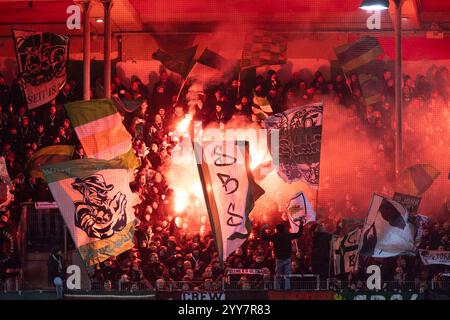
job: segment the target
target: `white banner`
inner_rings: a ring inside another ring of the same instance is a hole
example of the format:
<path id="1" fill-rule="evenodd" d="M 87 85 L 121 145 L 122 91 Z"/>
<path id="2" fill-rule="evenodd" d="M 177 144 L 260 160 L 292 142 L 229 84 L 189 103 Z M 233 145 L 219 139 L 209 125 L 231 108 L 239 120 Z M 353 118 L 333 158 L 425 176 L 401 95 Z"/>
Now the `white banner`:
<path id="1" fill-rule="evenodd" d="M 450 267 L 450 251 L 427 250 L 426 250 L 419 250 L 419 254 L 423 264 L 426 265 L 431 265 L 435 264 L 442 265 L 449 265 Z"/>
<path id="2" fill-rule="evenodd" d="M 225 261 L 228 256 L 241 246 L 248 236 L 251 230 L 251 224 L 249 218 L 249 213 L 254 208 L 254 203 L 264 192 L 253 180 L 250 169 L 249 160 L 249 146 L 247 141 L 203 141 L 202 146 L 196 145 L 195 150 L 199 171 L 212 228 L 216 241 L 219 257 Z"/>
<path id="3" fill-rule="evenodd" d="M 299 192 L 293 197 L 288 202 L 286 211 L 290 224 L 291 228 L 291 232 L 297 233 L 299 229 L 300 222 L 303 218 L 305 220 L 305 224 L 312 221 L 316 221 L 316 214 L 311 204 L 306 197 L 303 192 Z"/>

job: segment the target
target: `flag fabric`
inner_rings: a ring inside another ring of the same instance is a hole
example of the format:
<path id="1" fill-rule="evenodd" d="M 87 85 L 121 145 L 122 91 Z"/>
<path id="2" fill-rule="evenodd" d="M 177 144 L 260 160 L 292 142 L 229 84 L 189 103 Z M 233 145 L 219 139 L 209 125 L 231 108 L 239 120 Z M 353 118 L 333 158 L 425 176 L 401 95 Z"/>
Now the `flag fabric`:
<path id="1" fill-rule="evenodd" d="M 129 170 L 123 166 L 119 160 L 113 160 L 109 161 L 93 159 L 80 159 L 41 167 L 50 189 L 74 242 L 87 266 L 96 264 L 132 248 L 134 244 L 134 227 L 135 219 L 133 207 L 139 203 L 139 199 L 137 195 L 131 192 L 128 178 Z"/>
<path id="2" fill-rule="evenodd" d="M 278 150 L 278 163 L 274 163 L 277 168 L 278 175 L 286 182 L 291 183 L 297 181 L 305 181 L 312 187 L 318 187 L 320 167 L 320 156 L 322 129 L 323 107 L 323 103 L 314 103 L 284 111 L 285 112 L 273 115 L 265 120 L 265 127 L 268 131 L 268 142 L 272 155 L 272 159 L 277 159 L 273 152 Z M 276 130 L 279 136 L 273 143 L 271 136 Z M 278 146 L 271 145 L 278 142 Z"/>
<path id="3" fill-rule="evenodd" d="M 25 99 L 29 109 L 33 109 L 45 104 L 55 99 L 59 92 L 65 84 L 67 76 L 66 71 L 66 67 L 69 56 L 69 36 L 65 36 L 47 32 L 36 32 L 13 30 L 13 35 L 19 71 L 19 77 L 21 81 Z"/>
<path id="4" fill-rule="evenodd" d="M 224 71 L 236 66 L 237 62 L 236 61 L 232 61 L 223 57 L 217 53 L 206 48 L 197 60 L 197 63 L 199 63 L 209 67 L 212 68 L 216 69 L 220 71 Z"/>
<path id="5" fill-rule="evenodd" d="M 401 174 L 399 178 L 399 191 L 411 195 L 418 196 L 422 194 L 429 189 L 435 179 L 439 176 L 440 172 L 430 164 L 416 164 L 405 169 Z"/>
<path id="6" fill-rule="evenodd" d="M 407 209 L 409 214 L 412 215 L 416 214 L 420 205 L 421 199 L 420 197 L 395 192 L 393 198 L 393 200 L 399 203 L 404 207 Z"/>
<path id="7" fill-rule="evenodd" d="M 277 35 L 268 31 L 258 30 L 247 35 L 242 53 L 241 69 L 245 69 L 255 67 L 266 65 L 272 65 L 285 64 L 287 60 L 287 41 L 283 36 Z"/>
<path id="8" fill-rule="evenodd" d="M 376 38 L 369 36 L 365 36 L 349 44 L 338 47 L 334 49 L 339 62 L 344 72 L 349 75 L 353 73 L 358 75 L 359 81 L 361 88 L 361 92 L 367 104 L 371 105 L 381 101 L 384 87 L 383 77 L 379 70 L 386 70 L 385 62 L 377 58 L 384 53 L 384 51 Z"/>
<path id="9" fill-rule="evenodd" d="M 332 245 L 334 266 L 334 272 L 336 276 L 343 273 L 352 273 L 358 271 L 358 250 L 361 233 L 361 228 L 357 228 L 342 236 L 338 235 L 333 235 L 332 241 Z"/>
<path id="10" fill-rule="evenodd" d="M 194 56 L 195 64 L 189 72 L 189 78 L 203 83 L 207 83 L 210 85 L 218 84 L 231 77 L 238 69 L 238 61 L 234 60 L 230 60 L 223 57 L 215 52 L 205 48 L 198 58 L 196 60 Z"/>
<path id="11" fill-rule="evenodd" d="M 69 103 L 65 105 L 70 120 L 88 158 L 107 160 L 117 158 L 121 159 L 132 169 L 139 167 L 139 160 L 134 153 L 132 149 L 131 136 L 122 123 L 122 119 L 120 114 L 115 107 L 112 101 L 107 99 L 97 99 L 99 100 L 79 101 Z"/>
<path id="12" fill-rule="evenodd" d="M 414 237 L 414 228 L 412 224 L 408 223 L 408 212 L 403 206 L 394 200 L 390 200 L 381 196 L 374 194 L 372 200 L 367 218 L 364 225 L 360 242 L 359 251 L 361 255 L 380 258 L 390 257 L 405 254 L 414 254 L 415 250 Z"/>
<path id="13" fill-rule="evenodd" d="M 203 141 L 202 144 L 194 143 L 194 150 L 206 203 L 219 257 L 222 262 L 239 247 L 240 247 L 250 234 L 251 226 L 249 215 L 253 208 L 256 200 L 264 193 L 263 189 L 255 183 L 250 170 L 249 157 L 249 145 L 247 141 Z"/>
<path id="14" fill-rule="evenodd" d="M 294 233 L 298 232 L 301 220 L 305 220 L 305 224 L 312 221 L 316 221 L 316 213 L 313 208 L 311 204 L 306 197 L 303 192 L 299 192 L 290 199 L 287 205 L 286 210 L 287 216 L 289 220 L 292 232 Z"/>
<path id="15" fill-rule="evenodd" d="M 166 68 L 181 75 L 184 79 L 191 69 L 194 63 L 194 58 L 196 54 L 197 50 L 197 46 L 194 46 L 187 49 L 182 50 L 176 53 L 168 53 L 163 51 L 159 49 L 152 54 L 152 58 L 161 62 L 165 68 Z"/>
<path id="16" fill-rule="evenodd" d="M 424 250 L 420 249 L 419 253 L 421 260 L 424 265 L 446 265 L 450 266 L 450 251 L 428 250 Z"/>
<path id="17" fill-rule="evenodd" d="M 264 120 L 273 114 L 273 110 L 269 101 L 267 97 L 263 97 L 256 95 L 254 91 L 253 94 L 253 102 L 252 111 L 259 119 Z"/>
<path id="18" fill-rule="evenodd" d="M 122 99 L 117 95 L 112 95 L 111 99 L 115 106 L 118 110 L 122 111 L 122 113 L 131 113 L 135 111 L 140 107 L 143 102 L 143 99 L 131 100 L 126 99 Z"/>
<path id="19" fill-rule="evenodd" d="M 65 162 L 71 160 L 74 152 L 75 147 L 68 145 L 56 145 L 52 146 L 43 147 L 33 154 L 29 161 L 28 166 L 30 170 L 30 175 L 36 179 L 39 178 L 45 179 L 43 175 L 40 167 L 43 165 L 55 164 L 61 162 Z"/>
<path id="20" fill-rule="evenodd" d="M 266 176 L 272 172 L 274 168 L 273 161 L 271 160 L 262 163 L 252 170 L 252 173 L 254 178 L 257 183 L 261 182 Z"/>
<path id="21" fill-rule="evenodd" d="M 409 217 L 410 221 L 414 226 L 415 227 L 415 231 L 414 242 L 416 246 L 420 246 L 421 240 L 423 234 L 424 226 L 429 222 L 430 218 L 426 216 L 418 214 L 410 216 Z"/>
<path id="22" fill-rule="evenodd" d="M 384 53 L 384 51 L 376 38 L 369 36 L 365 36 L 349 44 L 338 47 L 334 49 L 337 57 L 340 63 L 342 68 L 345 73 L 361 73 L 357 71 L 365 66 L 375 60 Z"/>
<path id="23" fill-rule="evenodd" d="M 12 181 L 9 175 L 7 168 L 6 162 L 4 157 L 0 157 L 0 180 L 5 182 L 8 186 L 10 186 L 12 185 Z"/>

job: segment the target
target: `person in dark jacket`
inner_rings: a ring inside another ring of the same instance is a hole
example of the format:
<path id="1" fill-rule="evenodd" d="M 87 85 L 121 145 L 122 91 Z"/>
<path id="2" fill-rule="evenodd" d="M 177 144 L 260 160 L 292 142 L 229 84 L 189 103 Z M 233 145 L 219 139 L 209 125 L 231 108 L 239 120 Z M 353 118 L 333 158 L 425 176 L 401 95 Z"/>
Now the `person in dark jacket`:
<path id="1" fill-rule="evenodd" d="M 267 228 L 267 225 L 262 227 L 261 234 L 261 239 L 267 241 L 271 241 L 273 244 L 276 261 L 275 260 L 276 276 L 276 289 L 280 289 L 280 276 L 284 276 L 285 281 L 284 290 L 290 290 L 290 280 L 288 276 L 291 274 L 291 266 L 292 240 L 300 238 L 303 232 L 303 221 L 301 221 L 298 232 L 296 233 L 292 233 L 288 232 L 285 224 L 281 223 L 276 226 L 276 232 L 271 235 L 266 232 Z"/>
<path id="2" fill-rule="evenodd" d="M 54 247 L 49 257 L 48 262 L 48 276 L 49 282 L 53 283 L 56 288 L 57 298 L 59 299 L 63 299 L 63 279 L 65 274 L 64 269 L 65 271 L 61 250 L 59 247 Z"/>

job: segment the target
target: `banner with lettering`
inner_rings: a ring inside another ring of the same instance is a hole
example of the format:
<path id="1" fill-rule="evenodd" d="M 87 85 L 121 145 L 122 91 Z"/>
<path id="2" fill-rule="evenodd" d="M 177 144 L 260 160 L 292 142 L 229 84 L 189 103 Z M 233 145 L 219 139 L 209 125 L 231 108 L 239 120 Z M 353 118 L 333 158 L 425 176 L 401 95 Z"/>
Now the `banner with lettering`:
<path id="1" fill-rule="evenodd" d="M 393 200 L 399 203 L 408 210 L 409 214 L 415 214 L 418 212 L 419 204 L 420 206 L 421 197 L 414 196 L 395 192 L 394 197 L 393 195 Z"/>
<path id="2" fill-rule="evenodd" d="M 228 275 L 233 275 L 237 274 L 242 275 L 264 275 L 264 273 L 262 269 L 245 269 L 235 268 L 231 268 L 226 270 Z"/>
<path id="3" fill-rule="evenodd" d="M 47 32 L 37 32 L 13 30 L 13 34 L 19 72 L 19 76 L 27 104 L 29 109 L 33 109 L 45 104 L 55 99 L 61 88 L 65 85 L 67 76 L 66 71 L 66 67 L 69 56 L 69 36 L 60 35 Z"/>
<path id="4" fill-rule="evenodd" d="M 275 158 L 273 152 L 278 152 L 279 163 L 275 163 L 278 175 L 286 182 L 291 183 L 297 181 L 304 181 L 313 187 L 318 187 L 320 167 L 320 158 L 322 131 L 323 107 L 323 103 L 314 103 L 291 109 L 268 117 L 265 121 L 265 126 L 268 131 L 268 139 L 273 158 Z M 279 137 L 278 146 L 274 146 L 271 140 L 271 135 L 274 130 L 278 130 Z"/>
<path id="5" fill-rule="evenodd" d="M 426 250 L 419 250 L 419 254 L 423 264 L 426 265 L 435 265 L 433 264 L 442 265 L 449 265 L 450 267 L 450 251 L 427 250 Z"/>
<path id="6" fill-rule="evenodd" d="M 250 168 L 249 141 L 203 141 L 202 144 L 194 143 L 194 149 L 203 191 L 212 229 L 215 237 L 218 254 L 222 262 L 246 240 L 251 230 L 249 215 L 253 208 L 256 200 L 265 192 L 254 180 Z"/>
<path id="7" fill-rule="evenodd" d="M 134 229 L 135 219 L 133 207 L 139 203 L 139 199 L 137 195 L 131 192 L 129 185 L 129 171 L 124 168 L 120 160 L 113 160 L 109 161 L 92 159 L 83 159 L 43 166 L 41 168 L 69 231 L 80 254 L 87 266 L 96 264 L 132 248 L 134 244 Z"/>

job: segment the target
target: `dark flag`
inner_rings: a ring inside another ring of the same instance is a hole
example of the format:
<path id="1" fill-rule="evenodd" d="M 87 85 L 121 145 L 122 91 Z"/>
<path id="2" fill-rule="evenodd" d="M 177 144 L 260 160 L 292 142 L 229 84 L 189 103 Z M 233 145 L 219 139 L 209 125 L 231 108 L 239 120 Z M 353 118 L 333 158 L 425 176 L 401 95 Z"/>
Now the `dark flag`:
<path id="1" fill-rule="evenodd" d="M 344 72 L 348 75 L 353 73 L 357 75 L 359 79 L 362 93 L 368 105 L 371 105 L 381 101 L 381 96 L 383 88 L 382 76 L 386 65 L 384 61 L 378 59 L 384 52 L 377 39 L 371 36 L 367 36 L 348 44 L 338 47 L 334 49 L 340 64 Z"/>
<path id="2" fill-rule="evenodd" d="M 45 104 L 55 99 L 61 89 L 65 84 L 67 76 L 66 73 L 66 67 L 69 55 L 69 36 L 65 36 L 46 32 L 34 32 L 13 30 L 13 34 L 19 72 L 19 77 L 22 81 L 22 87 L 26 100 L 29 109 L 33 109 Z"/>
<path id="3" fill-rule="evenodd" d="M 287 60 L 287 41 L 283 36 L 277 35 L 268 31 L 258 30 L 253 32 L 246 37 L 246 42 L 242 52 L 241 69 L 261 66 L 266 65 L 270 65 L 285 64 Z"/>
<path id="4" fill-rule="evenodd" d="M 183 50 L 179 52 L 170 54 L 159 49 L 152 54 L 152 58 L 161 62 L 165 68 L 166 68 L 181 75 L 182 77 L 186 77 L 192 67 L 194 63 L 194 58 L 197 50 L 197 46 L 196 46 Z"/>
<path id="5" fill-rule="evenodd" d="M 296 108 L 268 117 L 265 121 L 265 127 L 268 131 L 268 142 L 277 171 L 278 175 L 286 182 L 290 183 L 302 180 L 306 182 L 311 186 L 317 187 L 319 182 L 321 141 L 322 133 L 323 103 L 313 103 Z M 273 141 L 271 136 L 275 130 L 278 130 L 279 137 L 278 141 Z M 273 152 L 278 152 L 279 163 L 275 162 L 276 156 Z M 278 145 L 273 145 L 273 143 L 278 143 Z"/>
<path id="6" fill-rule="evenodd" d="M 206 48 L 197 60 L 197 62 L 215 69 L 219 70 L 223 72 L 230 70 L 237 65 L 237 61 L 230 60 L 223 57 L 217 53 Z"/>
<path id="7" fill-rule="evenodd" d="M 0 270 L 20 268 L 20 262 L 18 250 L 17 239 L 17 222 L 10 220 L 8 220 L 5 224 L 3 215 L 7 213 L 0 212 L 0 220 L 2 220 L 0 223 Z"/>

